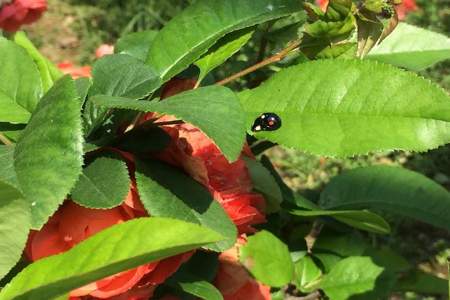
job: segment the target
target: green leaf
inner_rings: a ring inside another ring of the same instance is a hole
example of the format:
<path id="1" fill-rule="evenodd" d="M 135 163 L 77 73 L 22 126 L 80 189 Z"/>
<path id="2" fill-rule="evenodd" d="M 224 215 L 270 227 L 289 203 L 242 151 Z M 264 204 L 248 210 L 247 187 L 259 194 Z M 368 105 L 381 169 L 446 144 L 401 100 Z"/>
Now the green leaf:
<path id="1" fill-rule="evenodd" d="M 313 211 L 303 210 L 294 209 L 289 211 L 289 213 L 295 215 L 304 217 L 308 217 L 329 216 L 334 218 L 339 221 L 355 228 L 381 234 L 390 234 L 390 227 L 388 223 L 380 216 L 376 214 L 369 211 L 363 210 L 362 211 L 350 210 L 335 211 L 329 210 L 311 210 Z"/>
<path id="2" fill-rule="evenodd" d="M 31 58 L 22 47 L 4 38 L 0 37 L 0 93 L 0 121 L 15 123 L 26 123 L 39 100 L 42 94 L 42 85 L 39 72 L 35 64 Z"/>
<path id="3" fill-rule="evenodd" d="M 197 225 L 171 219 L 151 217 L 132 220 L 109 228 L 82 242 L 63 254 L 52 256 L 42 259 L 30 265 L 11 281 L 0 293 L 1 300 L 20 299 L 51 299 L 64 294 L 74 289 L 98 280 L 129 269 L 194 249 L 212 242 L 218 241 L 221 237 L 217 233 Z M 146 234 L 147 238 L 142 238 L 142 233 Z"/>
<path id="4" fill-rule="evenodd" d="M 276 180 L 269 170 L 265 167 L 258 161 L 254 159 L 250 158 L 244 158 L 251 177 L 254 188 L 258 191 L 264 194 L 266 199 L 267 204 L 266 213 L 271 213 L 276 212 L 280 210 L 280 204 L 283 200 L 283 195 L 281 190 Z"/>
<path id="5" fill-rule="evenodd" d="M 118 54 L 114 55 L 107 55 L 96 62 L 93 67 L 93 84 L 89 91 L 89 96 L 102 95 L 128 97 L 132 99 L 139 99 L 149 95 L 161 86 L 161 81 L 152 68 L 145 64 L 137 58 L 123 54 Z M 88 136 L 101 126 L 108 114 L 109 110 L 104 108 L 97 108 L 89 97 L 83 114 L 86 136 Z"/>
<path id="6" fill-rule="evenodd" d="M 83 149 L 83 144 L 80 111 L 80 104 L 74 82 L 69 76 L 65 76 L 57 82 L 42 99 L 32 116 L 28 125 L 19 139 L 14 154 L 15 160 L 14 164 L 21 190 L 31 205 L 33 228 L 40 228 L 63 201 L 72 188 L 81 172 Z"/>
<path id="7" fill-rule="evenodd" d="M 199 0 L 169 22 L 158 34 L 150 47 L 147 63 L 156 69 L 161 78 L 165 81 L 182 71 L 194 62 L 221 38 L 231 32 L 285 16 L 302 10 L 301 2 L 294 0 Z"/>
<path id="8" fill-rule="evenodd" d="M 23 130 L 26 126 L 25 124 L 16 124 L 0 122 L 0 133 L 7 137 L 10 141 L 15 143 L 17 141 Z"/>
<path id="9" fill-rule="evenodd" d="M 316 284 L 321 277 L 322 276 L 322 272 L 311 257 L 307 255 L 295 263 L 295 275 L 294 282 L 298 289 L 305 291 L 309 289 Z"/>
<path id="10" fill-rule="evenodd" d="M 334 254 L 328 253 L 314 253 L 314 257 L 319 261 L 324 272 L 325 273 L 329 273 L 332 268 L 342 259 L 342 257 Z"/>
<path id="11" fill-rule="evenodd" d="M 128 97 L 135 99 L 139 99 L 153 92 L 160 87 L 161 83 L 159 79 L 151 67 L 147 66 L 137 58 L 123 54 L 117 54 L 113 55 L 108 55 L 102 58 L 95 63 L 92 71 L 93 77 L 93 84 L 89 93 L 91 96 L 100 94 L 104 95 Z"/>
<path id="12" fill-rule="evenodd" d="M 405 258 L 388 247 L 384 247 L 378 248 L 369 247 L 364 251 L 364 256 L 370 256 L 375 263 L 380 266 L 386 268 L 386 270 L 398 273 L 402 272 L 406 272 L 411 269 L 411 265 Z"/>
<path id="13" fill-rule="evenodd" d="M 38 68 L 42 82 L 44 92 L 48 91 L 54 83 L 54 81 L 58 79 L 63 76 L 62 72 L 57 69 L 48 59 L 44 57 L 28 38 L 24 32 L 20 31 L 14 35 L 14 42 L 24 48 L 31 57 L 35 63 Z"/>
<path id="14" fill-rule="evenodd" d="M 363 255 L 368 246 L 366 241 L 359 234 L 333 235 L 324 235 L 322 234 L 317 240 L 314 245 L 313 253 L 320 251 L 324 251 L 328 253 L 332 253 L 336 254 L 340 256 L 359 256 Z"/>
<path id="15" fill-rule="evenodd" d="M 197 297 L 201 299 L 210 300 L 223 300 L 223 296 L 217 288 L 206 280 L 202 280 L 191 275 L 184 274 L 180 276 L 177 276 L 173 279 L 169 279 L 168 285 L 175 289 L 180 290 L 184 292 Z"/>
<path id="16" fill-rule="evenodd" d="M 430 274 L 418 270 L 410 272 L 401 277 L 395 286 L 395 291 L 408 292 L 412 292 L 428 294 L 439 295 L 448 295 L 449 291 L 448 288 L 448 284 L 447 280 L 437 277 L 431 274 Z"/>
<path id="17" fill-rule="evenodd" d="M 415 71 L 422 70 L 436 63 L 450 58 L 450 39 L 444 35 L 411 25 L 404 23 L 399 23 L 396 29 L 379 45 L 372 49 L 367 58 L 391 64 L 400 67 L 406 68 Z"/>
<path id="18" fill-rule="evenodd" d="M 240 248 L 240 260 L 242 263 L 258 281 L 273 287 L 281 287 L 290 282 L 294 274 L 294 265 L 291 259 L 288 247 L 274 235 L 267 231 L 263 230 L 248 238 L 248 242 Z"/>
<path id="19" fill-rule="evenodd" d="M 10 97 L 0 90 L 0 121 L 5 122 L 9 122 L 17 124 L 22 123 L 26 123 L 30 117 L 30 113 L 25 109 L 16 103 L 14 99 Z"/>
<path id="20" fill-rule="evenodd" d="M 89 90 L 92 85 L 92 82 L 90 78 L 85 77 L 81 77 L 75 80 L 75 82 L 76 88 L 80 99 L 83 104 L 88 95 Z"/>
<path id="21" fill-rule="evenodd" d="M 200 70 L 198 81 L 201 82 L 206 76 L 210 72 L 222 64 L 242 48 L 251 38 L 254 32 L 253 28 L 247 28 L 242 30 L 231 33 L 227 35 L 220 40 L 201 58 L 194 63 Z"/>
<path id="22" fill-rule="evenodd" d="M 179 170 L 173 167 L 158 161 L 137 162 L 136 179 L 141 201 L 150 215 L 160 217 L 168 217 L 182 220 L 194 223 L 200 224 L 221 234 L 225 239 L 215 244 L 209 245 L 209 249 L 216 251 L 224 251 L 234 245 L 238 231 L 224 210 L 217 201 L 213 199 L 208 190 Z"/>
<path id="23" fill-rule="evenodd" d="M 181 281 L 177 283 L 183 291 L 200 298 L 200 299 L 211 300 L 223 300 L 223 297 L 219 290 L 216 288 L 210 283 L 206 281 L 189 281 L 185 282 Z"/>
<path id="24" fill-rule="evenodd" d="M 124 36 L 119 39 L 115 47 L 115 52 L 121 54 L 126 54 L 134 57 L 142 61 L 145 61 L 148 55 L 149 47 L 153 41 L 158 32 L 154 30 L 146 30 L 148 31 L 137 32 L 131 33 Z"/>
<path id="25" fill-rule="evenodd" d="M 77 183 L 72 191 L 72 200 L 81 205 L 89 208 L 104 209 L 112 208 L 121 204 L 127 196 L 130 185 L 130 180 L 128 174 L 128 170 L 125 162 L 115 159 L 102 157 L 97 159 L 86 168 L 84 170 L 79 178 Z"/>
<path id="26" fill-rule="evenodd" d="M 29 205 L 23 198 L 20 192 L 6 184 L 0 182 L 0 279 L 2 279 L 15 265 L 20 259 L 27 240 L 29 228 L 30 228 L 30 210 Z"/>
<path id="27" fill-rule="evenodd" d="M 331 270 L 329 274 L 325 275 L 320 284 L 320 288 L 323 289 L 327 296 L 334 300 L 347 300 L 350 296 L 370 291 L 374 289 L 376 281 L 383 271 L 383 268 L 375 265 L 369 257 L 349 257 L 338 262 Z"/>
<path id="28" fill-rule="evenodd" d="M 156 112 L 164 114 L 172 115 L 194 125 L 204 132 L 207 136 L 213 140 L 229 161 L 235 161 L 239 156 L 242 150 L 245 137 L 245 117 L 239 102 L 235 94 L 230 90 L 224 87 L 216 86 L 210 86 L 181 93 L 161 101 L 134 101 L 119 97 L 95 96 L 91 100 L 98 105 L 110 108 L 115 108 L 136 110 L 144 112 Z"/>
<path id="29" fill-rule="evenodd" d="M 19 185 L 17 179 L 16 173 L 14 167 L 14 150 L 15 150 L 14 146 L 10 146 L 0 145 L 0 182 L 6 183 L 15 188 L 19 190 Z"/>
<path id="30" fill-rule="evenodd" d="M 332 179 L 323 192 L 319 204 L 326 209 L 347 209 L 374 208 L 384 210 L 388 212 L 413 218 L 445 229 L 450 230 L 450 225 L 448 216 L 450 215 L 450 193 L 445 189 L 430 179 L 420 174 L 402 168 L 383 166 L 374 166 L 352 170 L 344 173 Z"/>
<path id="31" fill-rule="evenodd" d="M 256 137 L 264 138 L 283 145 L 307 151 L 318 155 L 345 156 L 357 154 L 364 154 L 370 151 L 379 151 L 397 149 L 419 151 L 435 148 L 440 145 L 450 142 L 450 98 L 446 92 L 430 82 L 411 73 L 371 61 L 345 60 L 322 60 L 302 64 L 281 71 L 256 89 L 244 93 L 241 98 L 241 102 L 247 114 L 247 125 L 250 126 L 262 113 L 269 112 L 276 113 L 282 120 L 282 127 L 276 131 L 256 133 Z"/>

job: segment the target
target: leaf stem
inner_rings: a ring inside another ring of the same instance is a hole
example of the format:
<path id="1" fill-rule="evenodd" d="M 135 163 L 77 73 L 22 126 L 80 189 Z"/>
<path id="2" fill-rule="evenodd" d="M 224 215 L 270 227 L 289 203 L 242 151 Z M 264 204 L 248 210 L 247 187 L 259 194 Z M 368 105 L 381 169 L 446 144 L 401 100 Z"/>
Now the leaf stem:
<path id="1" fill-rule="evenodd" d="M 220 81 L 215 84 L 219 85 L 225 85 L 239 78 L 249 74 L 253 72 L 270 64 L 281 61 L 284 58 L 288 55 L 299 46 L 301 42 L 300 40 L 296 40 L 296 41 L 291 42 L 288 47 L 287 47 L 276 54 L 266 59 L 265 59 L 258 63 L 233 75 Z"/>
<path id="2" fill-rule="evenodd" d="M 13 144 L 7 137 L 0 133 L 0 142 L 4 143 L 3 144 L 8 146 Z"/>

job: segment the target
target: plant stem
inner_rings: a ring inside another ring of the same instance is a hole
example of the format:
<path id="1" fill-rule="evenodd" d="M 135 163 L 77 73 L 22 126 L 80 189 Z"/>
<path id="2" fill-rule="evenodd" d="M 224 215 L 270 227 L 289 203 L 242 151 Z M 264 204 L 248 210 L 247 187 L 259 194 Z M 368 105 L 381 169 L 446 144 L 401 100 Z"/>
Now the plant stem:
<path id="1" fill-rule="evenodd" d="M 0 133 L 0 143 L 1 141 L 4 145 L 8 145 L 8 146 L 13 144 L 7 137 Z"/>
<path id="2" fill-rule="evenodd" d="M 314 300 L 321 299 L 321 293 L 319 291 L 315 291 L 305 296 L 298 297 L 296 296 L 287 296 L 286 295 L 285 300 Z"/>
<path id="3" fill-rule="evenodd" d="M 313 222 L 312 227 L 309 233 L 305 238 L 306 244 L 307 244 L 308 252 L 309 253 L 311 254 L 315 243 L 318 237 L 319 236 L 324 225 L 322 221 L 319 219 L 317 219 Z"/>
<path id="4" fill-rule="evenodd" d="M 284 49 L 276 54 L 254 65 L 235 74 L 216 83 L 216 84 L 221 85 L 225 85 L 237 79 L 253 72 L 270 64 L 281 61 L 284 58 L 288 55 L 299 46 L 301 42 L 300 40 L 296 40 L 296 41 L 291 42 L 289 46 Z"/>

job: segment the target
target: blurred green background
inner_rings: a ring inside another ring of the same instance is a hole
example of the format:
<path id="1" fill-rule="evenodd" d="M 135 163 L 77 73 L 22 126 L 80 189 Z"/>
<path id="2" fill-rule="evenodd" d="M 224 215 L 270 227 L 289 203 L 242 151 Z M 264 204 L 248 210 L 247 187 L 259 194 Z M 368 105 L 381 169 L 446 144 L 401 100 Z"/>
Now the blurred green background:
<path id="1" fill-rule="evenodd" d="M 100 44 L 107 43 L 113 44 L 120 36 L 130 32 L 148 29 L 158 29 L 190 3 L 188 0 L 49 0 L 49 10 L 39 22 L 26 28 L 32 39 L 40 48 L 45 55 L 55 62 L 68 60 L 80 65 L 93 64 L 95 50 Z M 337 159 L 318 157 L 298 151 L 276 147 L 266 152 L 291 188 L 302 193 L 320 190 L 328 182 L 330 178 L 344 170 L 366 165 L 381 164 L 401 165 L 422 173 L 450 189 L 450 147 L 446 146 L 426 153 L 416 154 L 401 152 L 373 154 L 345 159 Z M 423 269 L 443 278 L 447 277 L 446 258 L 450 256 L 450 233 L 408 220 L 401 220 L 391 217 L 390 221 L 394 229 L 394 234 L 385 241 L 413 261 Z M 416 0 L 420 9 L 407 16 L 406 22 L 450 35 L 450 0 Z M 255 62 L 257 54 L 255 45 L 260 45 L 256 34 L 254 40 L 244 51 L 233 58 L 234 64 L 224 68 L 223 75 L 235 68 L 241 69 Z M 450 91 L 450 61 L 445 61 L 420 74 L 429 78 Z M 412 294 L 400 296 L 410 299 L 424 299 Z"/>

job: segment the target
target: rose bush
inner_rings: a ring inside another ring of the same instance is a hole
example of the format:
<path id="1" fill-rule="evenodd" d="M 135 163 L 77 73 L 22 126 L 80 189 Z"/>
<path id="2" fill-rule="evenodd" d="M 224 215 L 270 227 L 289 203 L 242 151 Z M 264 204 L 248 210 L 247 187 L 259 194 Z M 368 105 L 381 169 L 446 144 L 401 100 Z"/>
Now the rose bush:
<path id="1" fill-rule="evenodd" d="M 214 143 L 197 128 L 188 124 L 162 126 L 172 139 L 171 144 L 163 152 L 156 154 L 158 158 L 182 168 L 195 179 L 208 188 L 213 196 L 224 208 L 241 233 L 256 232 L 252 226 L 265 222 L 264 210 L 265 201 L 262 195 L 252 192 L 252 183 L 245 163 L 242 158 L 230 164 Z M 26 254 L 32 262 L 45 257 L 65 252 L 77 244 L 104 229 L 135 218 L 149 216 L 140 200 L 136 185 L 134 172 L 135 168 L 133 155 L 114 149 L 110 149 L 122 156 L 127 162 L 131 180 L 128 196 L 119 207 L 106 210 L 98 210 L 83 207 L 69 200 L 56 212 L 42 230 L 30 232 Z M 192 253 L 186 253 L 111 276 L 70 292 L 71 299 L 75 300 L 79 297 L 88 296 L 93 299 L 112 299 L 143 300 L 151 297 L 155 288 L 176 271 L 182 263 L 189 259 Z M 257 299 L 270 299 L 270 288 L 262 286 L 250 277 L 243 267 L 239 265 L 236 254 L 237 246 L 221 256 L 221 271 L 217 281 L 224 289 L 225 299 L 250 299 L 246 296 L 254 294 Z M 174 79 L 166 85 L 162 93 L 162 99 L 193 88 L 196 81 L 187 79 Z M 75 78 L 91 76 L 87 66 L 81 69 L 67 68 L 60 64 L 63 71 Z M 171 116 L 165 116 L 158 119 L 159 123 L 176 119 Z M 155 114 L 151 113 L 143 117 L 142 122 L 154 118 Z M 232 279 L 230 272 L 239 271 L 239 278 Z M 247 147 L 244 155 L 254 158 Z M 258 295 L 264 292 L 264 296 Z"/>

